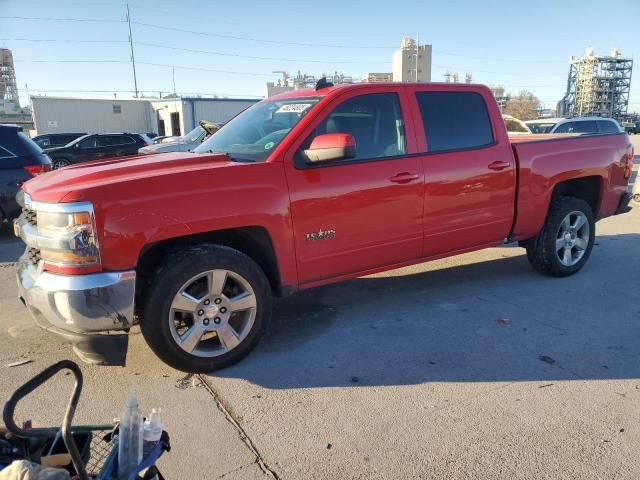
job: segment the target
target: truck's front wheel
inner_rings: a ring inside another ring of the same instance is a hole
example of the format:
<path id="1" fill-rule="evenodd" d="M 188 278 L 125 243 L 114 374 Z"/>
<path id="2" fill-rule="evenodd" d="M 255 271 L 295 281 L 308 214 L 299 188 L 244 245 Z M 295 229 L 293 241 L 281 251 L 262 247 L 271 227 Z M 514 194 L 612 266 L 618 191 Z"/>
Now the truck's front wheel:
<path id="1" fill-rule="evenodd" d="M 579 198 L 562 196 L 553 199 L 544 225 L 539 234 L 528 242 L 526 247 L 528 260 L 535 269 L 545 274 L 561 277 L 571 275 L 581 269 L 590 255 L 593 246 L 595 235 L 595 225 L 593 213 L 588 203 Z"/>
<path id="2" fill-rule="evenodd" d="M 156 273 L 146 299 L 140 324 L 143 336 L 154 352 L 170 366 L 186 372 L 208 372 L 234 364 L 248 354 L 255 346 L 265 330 L 271 314 L 271 291 L 264 273 L 252 259 L 237 250 L 222 246 L 207 245 L 191 247 L 170 255 Z"/>

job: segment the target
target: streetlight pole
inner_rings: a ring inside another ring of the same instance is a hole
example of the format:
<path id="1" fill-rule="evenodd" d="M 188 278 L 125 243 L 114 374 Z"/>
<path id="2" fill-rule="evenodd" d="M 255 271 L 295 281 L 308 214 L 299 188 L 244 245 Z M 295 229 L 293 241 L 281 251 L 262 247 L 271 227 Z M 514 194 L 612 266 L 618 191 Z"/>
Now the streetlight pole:
<path id="1" fill-rule="evenodd" d="M 127 12 L 127 19 L 129 34 L 129 38 L 130 52 L 132 64 L 134 81 L 135 98 L 138 98 L 138 91 L 136 71 L 133 44 L 131 25 L 130 16 L 129 6 L 127 2 L 126 6 Z"/>

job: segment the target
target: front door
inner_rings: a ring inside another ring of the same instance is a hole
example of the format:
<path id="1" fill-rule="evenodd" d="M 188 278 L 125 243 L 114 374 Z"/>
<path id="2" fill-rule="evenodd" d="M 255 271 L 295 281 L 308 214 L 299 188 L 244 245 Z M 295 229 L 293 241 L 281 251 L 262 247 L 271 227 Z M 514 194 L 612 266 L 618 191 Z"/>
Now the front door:
<path id="1" fill-rule="evenodd" d="M 294 228 L 299 280 L 301 284 L 320 282 L 324 279 L 369 270 L 418 258 L 421 254 L 422 234 L 423 177 L 420 157 L 407 156 L 408 151 L 401 96 L 390 92 L 353 96 L 343 100 L 326 116 L 316 124 L 312 133 L 296 152 L 289 152 L 290 157 L 285 159 L 286 173 L 291 195 L 291 210 Z M 356 140 L 356 155 L 354 159 L 323 164 L 305 164 L 299 152 L 308 146 L 315 135 L 338 132 L 351 134 Z M 414 148 L 415 141 L 411 140 L 410 145 Z"/>

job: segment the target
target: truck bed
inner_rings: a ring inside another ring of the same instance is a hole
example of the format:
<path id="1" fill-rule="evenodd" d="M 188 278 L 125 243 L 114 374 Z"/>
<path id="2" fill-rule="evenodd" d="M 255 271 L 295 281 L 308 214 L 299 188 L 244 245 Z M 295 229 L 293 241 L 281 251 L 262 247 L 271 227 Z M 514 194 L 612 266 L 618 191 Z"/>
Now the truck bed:
<path id="1" fill-rule="evenodd" d="M 626 189 L 627 181 L 624 177 L 625 157 L 631 145 L 627 133 L 592 135 L 560 134 L 538 134 L 509 137 L 518 167 L 516 215 L 511 237 L 517 240 L 530 238 L 539 231 L 544 222 L 555 184 L 565 181 L 575 179 L 584 183 L 597 182 L 599 187 L 599 196 L 594 203 L 595 209 L 594 214 L 599 218 L 614 214 Z"/>

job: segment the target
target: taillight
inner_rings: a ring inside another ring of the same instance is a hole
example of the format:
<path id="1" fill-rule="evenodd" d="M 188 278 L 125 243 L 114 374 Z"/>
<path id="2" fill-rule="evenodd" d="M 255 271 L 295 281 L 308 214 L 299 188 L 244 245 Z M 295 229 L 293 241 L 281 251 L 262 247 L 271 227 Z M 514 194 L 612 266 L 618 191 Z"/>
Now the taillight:
<path id="1" fill-rule="evenodd" d="M 24 169 L 33 176 L 36 176 L 40 174 L 48 172 L 52 170 L 52 165 L 50 164 L 39 164 L 37 165 L 25 166 Z"/>
<path id="2" fill-rule="evenodd" d="M 633 164 L 634 150 L 633 146 L 629 146 L 625 155 L 624 176 L 626 178 L 630 178 L 632 174 L 633 168 Z"/>

